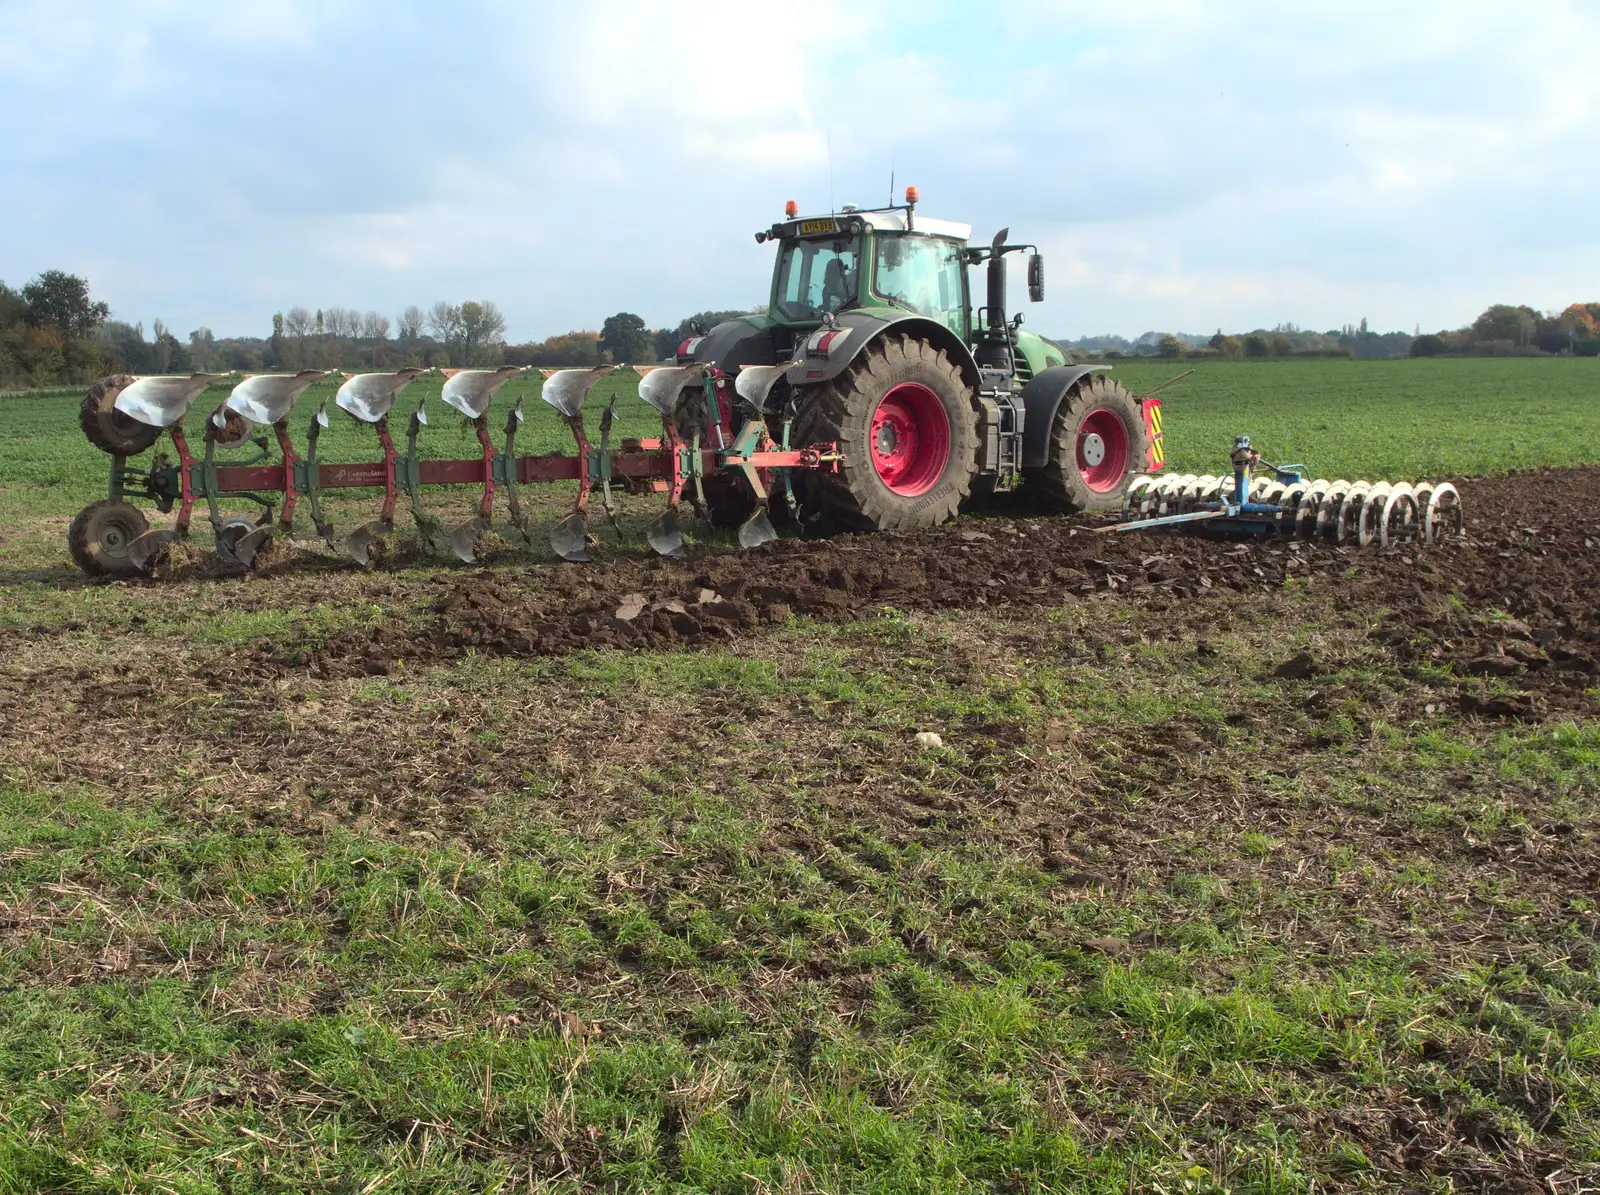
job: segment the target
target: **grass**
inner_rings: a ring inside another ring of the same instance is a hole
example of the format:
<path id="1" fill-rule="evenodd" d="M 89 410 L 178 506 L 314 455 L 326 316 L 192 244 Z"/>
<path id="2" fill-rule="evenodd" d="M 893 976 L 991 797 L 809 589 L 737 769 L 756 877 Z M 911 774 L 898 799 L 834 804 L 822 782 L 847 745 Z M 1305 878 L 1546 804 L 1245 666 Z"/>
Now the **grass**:
<path id="1" fill-rule="evenodd" d="M 380 624 L 425 628 L 454 571 L 428 566 L 135 585 L 85 585 L 57 561 L 65 518 L 97 493 L 102 460 L 80 442 L 70 399 L 0 399 L 0 924 L 0 1192 L 808 1192 L 1235 1192 L 1544 1190 L 1574 1195 L 1600 1173 L 1599 730 L 1593 717 L 1528 725 L 1456 716 L 1449 670 L 1402 667 L 1335 585 L 1156 606 L 1119 591 L 1028 613 L 998 608 L 827 625 L 798 619 L 714 650 L 455 660 L 367 676 L 280 665 L 299 650 L 343 650 Z M 1167 397 L 1175 467 L 1205 467 L 1239 429 L 1329 472 L 1462 472 L 1577 460 L 1593 449 L 1590 361 L 1209 364 Z M 1531 460 L 1497 428 L 1497 400 L 1551 431 Z M 501 575 L 581 598 L 585 574 L 518 565 Z M 1307 647 L 1325 667 L 1307 682 L 1276 681 L 1265 666 Z M 1438 440 L 1421 414 L 1455 408 L 1475 431 Z M 349 460 L 371 447 L 336 419 L 326 456 Z M 563 447 L 552 418 L 532 415 L 531 449 Z M 466 435 L 435 421 L 439 453 L 465 451 Z M 1119 366 L 1138 390 L 1168 371 Z"/>
<path id="2" fill-rule="evenodd" d="M 1250 434 L 1272 460 L 1304 461 L 1322 476 L 1406 477 L 1491 474 L 1511 469 L 1593 462 L 1600 430 L 1600 364 L 1590 359 L 1438 359 L 1386 361 L 1201 362 L 1187 380 L 1164 392 L 1169 467 L 1186 472 L 1216 471 L 1236 434 Z M 72 513 L 104 493 L 106 459 L 76 431 L 77 394 L 51 393 L 0 398 L 0 522 Z M 528 417 L 517 439 L 520 452 L 571 451 L 571 433 L 537 398 L 538 374 L 506 384 L 490 411 L 497 441 L 511 406 L 522 396 Z M 425 376 L 403 393 L 398 409 L 408 413 L 417 398 L 427 395 L 435 418 L 419 442 L 424 457 L 475 457 L 478 449 L 470 428 L 436 400 L 443 380 Z M 655 411 L 637 397 L 637 377 L 630 372 L 601 384 L 592 397 L 591 425 L 614 393 L 620 418 L 617 435 L 651 435 L 660 427 Z M 335 410 L 319 451 L 323 461 L 370 460 L 377 451 L 369 428 Z M 1186 369 L 1181 363 L 1116 363 L 1113 375 L 1139 393 Z M 306 422 L 324 399 L 331 404 L 335 383 L 315 386 L 300 399 L 296 423 Z M 196 400 L 195 411 L 207 410 L 226 396 L 225 384 Z M 295 427 L 302 448 L 304 428 Z"/>
<path id="3" fill-rule="evenodd" d="M 1316 475 L 1329 477 L 1404 478 L 1489 475 L 1510 470 L 1588 463 L 1600 458 L 1600 362 L 1589 359 L 1408 359 L 1215 362 L 1196 362 L 1193 376 L 1162 393 L 1170 465 L 1183 472 L 1214 472 L 1223 465 L 1234 435 L 1247 434 L 1274 463 L 1306 463 Z M 1182 362 L 1116 363 L 1112 374 L 1137 394 L 1189 368 Z"/>
<path id="4" fill-rule="evenodd" d="M 529 664 L 472 661 L 388 679 L 292 682 L 264 703 L 222 669 L 228 650 L 204 632 L 183 638 L 189 662 L 136 707 L 104 698 L 104 670 L 84 680 L 80 705 L 105 712 L 32 740 L 51 694 L 19 697 L 0 806 L 0 1191 L 587 1190 L 801 1191 L 1386 1189 L 1397 1150 L 1441 1192 L 1489 1157 L 1560 1147 L 1556 1180 L 1600 1162 L 1600 992 L 1583 926 L 1593 900 L 1544 873 L 1550 857 L 1485 873 L 1465 840 L 1590 851 L 1600 743 L 1592 723 L 1508 731 L 1404 715 L 1416 699 L 1353 634 L 1318 643 L 1390 683 L 1349 702 L 1365 729 L 1336 754 L 1307 749 L 1313 714 L 1264 717 L 1232 661 L 1288 649 L 1281 619 L 1232 610 L 1205 662 L 1182 650 L 1061 659 L 1055 626 L 1023 629 L 998 614 L 790 628 L 736 653 L 578 656 Z M 1003 627 L 1017 648 L 1016 669 L 954 681 L 951 669 Z M 1102 605 L 1073 619 L 1077 634 L 1146 634 L 1152 615 Z M 926 726 L 946 736 L 943 751 L 918 752 L 910 738 Z M 40 666 L 58 646 L 11 661 L 13 678 Z M 259 737 L 284 717 L 287 753 Z"/>

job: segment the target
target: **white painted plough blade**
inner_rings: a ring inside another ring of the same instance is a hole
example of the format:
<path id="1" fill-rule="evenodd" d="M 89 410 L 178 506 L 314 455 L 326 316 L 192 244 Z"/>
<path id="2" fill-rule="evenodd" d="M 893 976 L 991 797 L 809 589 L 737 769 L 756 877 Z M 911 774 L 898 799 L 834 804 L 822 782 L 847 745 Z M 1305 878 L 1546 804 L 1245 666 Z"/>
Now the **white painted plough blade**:
<path id="1" fill-rule="evenodd" d="M 561 414 L 570 418 L 580 413 L 589 394 L 595 384 L 613 372 L 616 366 L 603 365 L 590 369 L 569 369 L 544 371 L 544 380 L 540 393 L 542 399 Z"/>
<path id="2" fill-rule="evenodd" d="M 122 390 L 113 402 L 114 409 L 148 426 L 163 428 L 174 425 L 183 419 L 195 398 L 217 380 L 228 375 L 217 373 L 198 373 L 188 376 L 161 376 L 140 378 Z"/>
<path id="3" fill-rule="evenodd" d="M 705 367 L 701 365 L 682 366 L 634 367 L 642 376 L 639 388 L 639 396 L 664 416 L 669 417 L 675 413 L 678 400 L 683 389 L 692 382 L 698 382 L 704 377 Z"/>
<path id="4" fill-rule="evenodd" d="M 351 375 L 339 389 L 334 401 L 340 408 L 363 422 L 376 423 L 391 410 L 399 393 L 418 376 L 429 371 L 418 368 L 407 368 L 394 373 L 381 372 Z"/>
<path id="5" fill-rule="evenodd" d="M 292 375 L 256 375 L 247 377 L 234 387 L 225 404 L 226 408 L 255 423 L 271 425 L 288 415 L 301 394 L 312 385 L 335 372 L 322 370 L 304 370 Z"/>
<path id="6" fill-rule="evenodd" d="M 447 379 L 441 394 L 442 401 L 468 418 L 476 419 L 486 414 L 495 393 L 510 379 L 526 371 L 526 367 L 508 366 L 493 370 L 472 369 L 444 370 Z"/>

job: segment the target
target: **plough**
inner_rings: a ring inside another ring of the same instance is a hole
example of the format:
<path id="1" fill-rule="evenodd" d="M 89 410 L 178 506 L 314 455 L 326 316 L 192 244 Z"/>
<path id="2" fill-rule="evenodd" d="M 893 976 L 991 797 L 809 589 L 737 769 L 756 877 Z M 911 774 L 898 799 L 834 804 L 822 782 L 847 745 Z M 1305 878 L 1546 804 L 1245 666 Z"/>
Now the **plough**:
<path id="1" fill-rule="evenodd" d="M 512 525 L 527 540 L 532 535 L 517 487 L 534 483 L 577 482 L 577 498 L 549 534 L 551 549 L 564 561 L 585 561 L 596 542 L 588 527 L 590 495 L 598 488 L 605 511 L 620 533 L 613 491 L 664 493 L 668 505 L 648 528 L 647 541 L 660 555 L 679 556 L 686 547 L 678 510 L 686 495 L 699 513 L 707 511 L 707 486 L 743 487 L 754 508 L 738 529 L 740 547 L 754 547 L 777 536 L 767 509 L 775 487 L 792 498 L 792 471 L 836 471 L 842 458 L 835 443 L 791 447 L 792 409 L 773 419 L 779 434 L 773 438 L 762 405 L 773 381 L 790 365 L 747 367 L 734 379 L 713 366 L 692 365 L 545 370 L 540 396 L 568 423 L 577 454 L 517 455 L 516 437 L 525 415 L 520 397 L 507 417 L 498 446 L 491 435 L 487 411 L 496 392 L 527 369 L 447 369 L 440 400 L 470 421 L 482 453 L 465 460 L 423 459 L 417 449 L 428 420 L 425 397 L 412 408 L 401 452 L 388 424 L 396 402 L 423 369 L 345 375 L 333 402 L 374 432 L 381 456 L 366 462 L 332 463 L 319 460 L 318 439 L 330 422 L 325 400 L 309 420 L 302 457 L 291 438 L 288 420 L 304 391 L 337 371 L 244 377 L 205 419 L 201 452 L 195 455 L 183 426 L 194 400 L 226 375 L 200 373 L 187 377 L 114 377 L 97 384 L 85 398 L 81 421 L 90 440 L 113 455 L 109 497 L 80 511 L 69 532 L 69 547 L 78 565 L 91 575 L 148 576 L 188 536 L 196 504 L 205 502 L 218 556 L 231 567 L 250 569 L 274 538 L 324 545 L 365 567 L 396 530 L 396 509 L 404 492 L 419 542 L 427 550 L 476 561 L 502 489 Z M 582 412 L 594 386 L 619 368 L 641 373 L 640 394 L 662 417 L 660 438 L 613 441 L 615 395 L 602 414 L 598 445 L 589 440 Z M 328 519 L 323 499 L 328 490 L 381 487 L 383 498 L 379 516 L 340 539 Z M 482 493 L 475 516 L 449 530 L 423 507 L 421 488 L 436 485 L 478 485 Z M 177 511 L 172 528 L 152 529 L 132 498 L 148 499 L 162 512 Z M 160 453 L 142 469 L 129 458 L 154 445 L 164 431 L 177 458 Z M 260 506 L 259 518 L 223 513 L 220 500 L 228 495 Z M 315 536 L 303 537 L 294 522 L 300 497 L 309 504 Z M 219 452 L 254 442 L 256 453 L 245 459 L 221 459 Z M 270 427 L 279 455 L 271 461 L 267 436 L 251 437 L 251 425 Z"/>
<path id="2" fill-rule="evenodd" d="M 1247 436 L 1235 438 L 1231 475 L 1177 474 L 1159 478 L 1141 474 L 1128 485 L 1120 520 L 1094 529 L 1101 532 L 1183 530 L 1227 539 L 1273 536 L 1368 546 L 1377 541 L 1383 548 L 1406 540 L 1426 544 L 1463 533 L 1463 513 L 1459 492 L 1450 482 L 1380 482 L 1314 479 L 1304 464 L 1276 466 L 1262 460 Z"/>

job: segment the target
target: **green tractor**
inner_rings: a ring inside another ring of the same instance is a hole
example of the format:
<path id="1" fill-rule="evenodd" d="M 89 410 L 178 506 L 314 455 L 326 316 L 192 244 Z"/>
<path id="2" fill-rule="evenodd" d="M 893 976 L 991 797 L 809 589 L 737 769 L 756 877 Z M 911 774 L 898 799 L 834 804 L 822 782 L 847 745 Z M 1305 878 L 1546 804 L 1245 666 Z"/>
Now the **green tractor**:
<path id="1" fill-rule="evenodd" d="M 848 529 L 867 530 L 927 527 L 949 520 L 969 497 L 1021 482 L 1048 508 L 1070 513 L 1118 508 L 1133 477 L 1162 467 L 1159 402 L 1137 398 L 1095 366 L 1070 365 L 1059 348 L 1022 328 L 1022 314 L 1006 317 L 1007 255 L 1027 250 L 1030 299 L 1044 298 L 1043 260 L 1034 245 L 1008 243 L 1005 229 L 986 247 L 969 247 L 970 226 L 916 215 L 916 188 L 907 188 L 905 204 L 802 218 L 791 200 L 784 221 L 754 235 L 779 246 L 768 312 L 721 323 L 679 345 L 678 364 L 711 366 L 737 378 L 739 395 L 771 418 L 788 412 L 797 444 L 836 442 L 845 459 L 838 471 L 803 475 L 803 504 Z M 747 497 L 730 492 L 707 495 L 718 522 L 732 522 L 747 510 Z M 987 263 L 987 303 L 975 310 L 969 291 L 967 266 Z"/>

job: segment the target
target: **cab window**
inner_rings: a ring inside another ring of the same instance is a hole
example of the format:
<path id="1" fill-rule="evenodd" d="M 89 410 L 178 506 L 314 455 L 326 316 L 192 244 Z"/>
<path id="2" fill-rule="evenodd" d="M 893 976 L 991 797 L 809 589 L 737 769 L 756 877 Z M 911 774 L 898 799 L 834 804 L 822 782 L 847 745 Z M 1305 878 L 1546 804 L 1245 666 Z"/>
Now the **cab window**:
<path id="1" fill-rule="evenodd" d="M 939 238 L 913 235 L 879 235 L 876 242 L 874 290 L 880 297 L 894 301 L 916 312 L 945 322 L 957 331 L 964 305 L 965 264 L 961 246 L 956 242 Z"/>
<path id="2" fill-rule="evenodd" d="M 820 319 L 824 312 L 836 311 L 857 299 L 858 290 L 860 247 L 858 238 L 849 237 L 829 240 L 802 240 L 784 242 L 779 270 L 776 306 L 780 315 L 795 320 Z"/>

